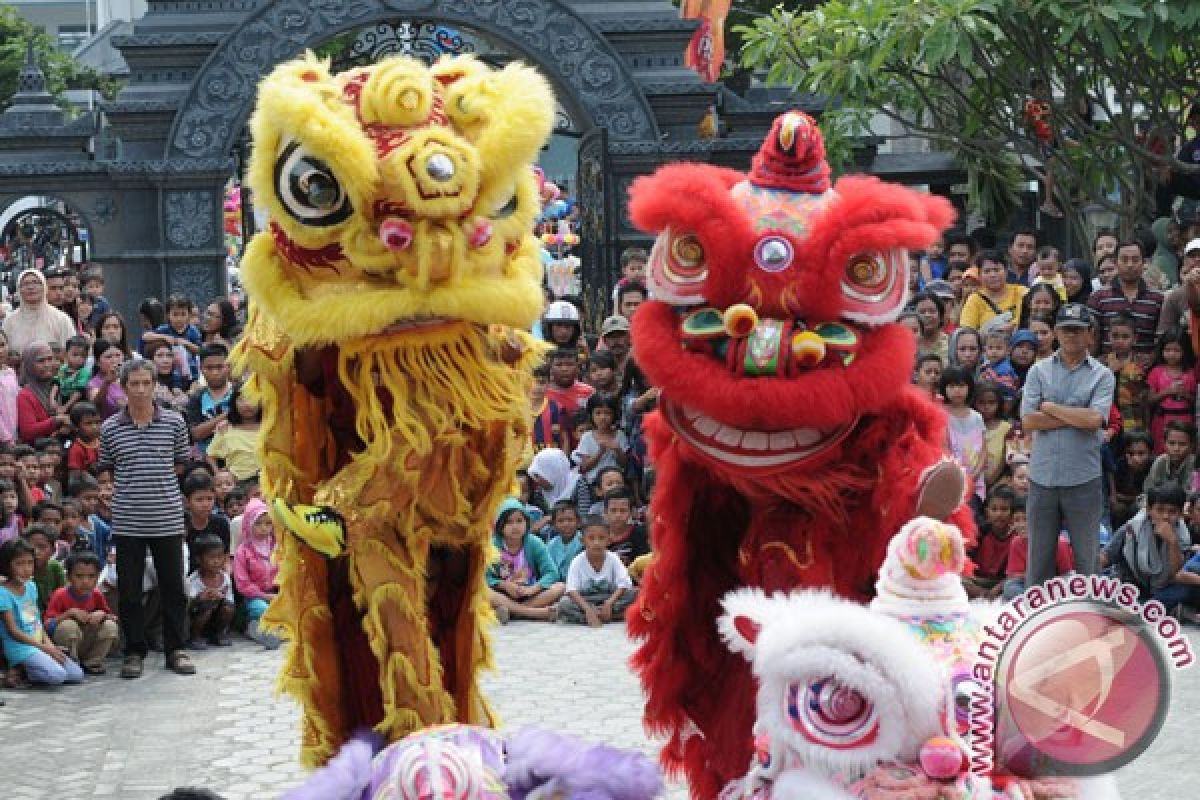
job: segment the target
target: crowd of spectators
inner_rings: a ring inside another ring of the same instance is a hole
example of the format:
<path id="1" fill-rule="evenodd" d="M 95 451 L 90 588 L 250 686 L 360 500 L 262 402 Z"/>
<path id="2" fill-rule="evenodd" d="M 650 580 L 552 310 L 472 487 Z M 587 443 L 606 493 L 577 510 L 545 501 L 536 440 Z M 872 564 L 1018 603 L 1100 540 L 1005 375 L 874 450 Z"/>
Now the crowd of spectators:
<path id="1" fill-rule="evenodd" d="M 107 671 L 107 656 L 122 653 L 121 676 L 138 677 L 148 650 L 163 651 L 167 666 L 181 675 L 195 672 L 186 650 L 229 645 L 232 626 L 245 631 L 269 648 L 279 641 L 258 631 L 256 622 L 274 592 L 273 531 L 258 491 L 254 438 L 260 412 L 229 378 L 228 354 L 239 333 L 238 298 L 215 298 L 202 310 L 186 298 L 146 299 L 140 305 L 139 338 L 105 297 L 103 270 L 88 264 L 81 268 L 27 269 L 16 277 L 15 309 L 5 305 L 0 334 L 0 674 L 4 687 L 75 682 Z"/>
<path id="2" fill-rule="evenodd" d="M 1002 253 L 990 231 L 952 232 L 927 253 L 914 255 L 913 301 L 900 319 L 912 330 L 917 348 L 913 384 L 945 407 L 948 415 L 947 450 L 969 475 L 980 534 L 973 554 L 977 572 L 965 582 L 971 595 L 1010 598 L 1058 573 L 1108 571 L 1137 586 L 1144 600 L 1157 599 L 1182 618 L 1194 621 L 1200 598 L 1200 475 L 1196 473 L 1197 405 L 1196 349 L 1200 306 L 1200 222 L 1163 219 L 1142 234 L 1123 239 L 1105 230 L 1095 235 L 1091 256 L 1065 261 L 1032 230 L 1015 230 Z"/>

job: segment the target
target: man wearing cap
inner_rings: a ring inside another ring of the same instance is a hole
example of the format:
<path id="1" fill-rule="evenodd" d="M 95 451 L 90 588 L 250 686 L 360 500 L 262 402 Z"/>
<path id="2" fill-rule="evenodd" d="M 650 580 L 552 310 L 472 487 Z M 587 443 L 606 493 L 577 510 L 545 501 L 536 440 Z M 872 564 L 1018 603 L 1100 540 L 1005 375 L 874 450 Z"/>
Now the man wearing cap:
<path id="1" fill-rule="evenodd" d="M 1094 354 L 1111 352 L 1109 325 L 1120 313 L 1128 313 L 1135 321 L 1134 354 L 1139 364 L 1147 368 L 1153 359 L 1155 350 L 1156 332 L 1164 301 L 1163 292 L 1150 288 L 1144 279 L 1145 261 L 1142 243 L 1133 239 L 1120 242 L 1116 251 L 1117 275 L 1110 285 L 1093 292 L 1087 302 L 1095 318 L 1095 334 L 1091 349 Z"/>
<path id="2" fill-rule="evenodd" d="M 631 349 L 630 323 L 626 317 L 619 314 L 615 314 L 608 317 L 603 321 L 601 329 L 601 339 L 605 348 L 612 353 L 616 362 L 616 379 L 619 385 L 622 379 Z"/>
<path id="3" fill-rule="evenodd" d="M 1030 484 L 1027 506 L 1029 545 L 1026 586 L 1039 585 L 1055 575 L 1055 556 L 1060 529 L 1067 528 L 1078 573 L 1093 574 L 1096 566 L 1098 534 L 1103 506 L 1101 450 L 1104 428 L 1113 403 L 1115 384 L 1113 373 L 1088 353 L 1088 339 L 1093 317 L 1085 305 L 1072 303 L 1062 306 L 1056 318 L 1055 334 L 1060 347 L 1053 355 L 1034 364 L 1027 374 L 1021 406 L 1022 430 L 1033 433 L 1033 441 L 1029 468 Z"/>
<path id="4" fill-rule="evenodd" d="M 1191 309 L 1200 309 L 1200 238 L 1194 238 L 1184 246 L 1179 273 L 1181 284 L 1167 292 L 1159 318 L 1156 333 L 1160 335 L 1173 328 L 1186 328 L 1193 332 L 1193 347 L 1195 347 L 1197 327 L 1190 318 L 1195 312 Z"/>

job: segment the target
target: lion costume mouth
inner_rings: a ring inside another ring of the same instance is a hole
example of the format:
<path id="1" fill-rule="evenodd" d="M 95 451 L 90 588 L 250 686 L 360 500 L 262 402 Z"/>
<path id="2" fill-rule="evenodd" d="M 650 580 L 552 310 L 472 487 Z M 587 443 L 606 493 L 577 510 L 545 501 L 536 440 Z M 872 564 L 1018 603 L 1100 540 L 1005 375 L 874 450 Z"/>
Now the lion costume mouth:
<path id="1" fill-rule="evenodd" d="M 696 452 L 723 465 L 764 473 L 779 471 L 808 461 L 830 450 L 842 441 L 854 428 L 857 418 L 843 425 L 828 429 L 801 427 L 774 431 L 742 429 L 715 419 L 685 405 L 670 401 L 660 397 L 660 407 L 667 422 Z"/>

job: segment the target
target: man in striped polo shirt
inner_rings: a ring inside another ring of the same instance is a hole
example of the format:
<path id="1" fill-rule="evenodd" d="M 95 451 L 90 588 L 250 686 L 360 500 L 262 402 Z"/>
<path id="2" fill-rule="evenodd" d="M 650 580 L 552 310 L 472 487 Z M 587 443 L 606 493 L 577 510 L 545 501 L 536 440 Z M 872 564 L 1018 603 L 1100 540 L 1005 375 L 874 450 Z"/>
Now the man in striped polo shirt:
<path id="1" fill-rule="evenodd" d="M 140 678 L 147 650 L 142 599 L 146 552 L 151 553 L 161 596 L 166 667 L 179 674 L 195 674 L 195 668 L 185 651 L 186 605 L 183 551 L 184 534 L 183 511 L 178 475 L 188 455 L 189 441 L 186 423 L 178 413 L 157 407 L 154 402 L 155 377 L 151 361 L 138 360 L 125 363 L 119 378 L 129 400 L 126 409 L 104 421 L 101 431 L 99 465 L 113 470 L 116 485 L 112 506 L 112 527 L 118 577 L 119 617 L 125 640 L 125 657 L 121 672 L 122 678 Z"/>
<path id="2" fill-rule="evenodd" d="M 1112 284 L 1092 293 L 1088 301 L 1089 308 L 1095 312 L 1095 326 L 1093 332 L 1092 352 L 1096 354 L 1111 352 L 1110 325 L 1119 314 L 1127 313 L 1134 319 L 1135 327 L 1134 356 L 1141 366 L 1148 368 L 1154 357 L 1157 326 L 1164 300 L 1164 293 L 1150 288 L 1143 279 L 1145 263 L 1141 244 L 1136 239 L 1120 242 L 1116 251 L 1117 275 Z"/>

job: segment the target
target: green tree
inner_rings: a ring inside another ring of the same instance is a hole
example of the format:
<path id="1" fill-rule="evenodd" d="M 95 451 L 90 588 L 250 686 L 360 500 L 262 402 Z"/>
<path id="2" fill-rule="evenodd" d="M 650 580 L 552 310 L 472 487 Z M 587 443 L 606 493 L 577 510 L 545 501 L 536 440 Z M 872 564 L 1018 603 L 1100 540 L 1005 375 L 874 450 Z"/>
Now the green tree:
<path id="1" fill-rule="evenodd" d="M 68 89 L 96 89 L 111 99 L 119 88 L 118 82 L 76 62 L 70 55 L 59 50 L 46 32 L 20 17 L 11 5 L 0 5 L 0 108 L 6 108 L 17 88 L 19 72 L 25 61 L 28 42 L 32 37 L 39 63 L 46 77 L 48 91 L 63 105 L 63 92 Z"/>
<path id="2" fill-rule="evenodd" d="M 852 131 L 875 113 L 896 119 L 914 134 L 956 154 L 968 170 L 973 197 L 981 211 L 996 221 L 1014 200 L 1014 183 L 1031 172 L 1044 180 L 1047 168 L 1057 180 L 1057 202 L 1079 226 L 1078 209 L 1092 203 L 1118 214 L 1125 231 L 1144 219 L 1151 206 L 1153 177 L 1170 168 L 1186 173 L 1197 168 L 1177 162 L 1173 155 L 1185 133 L 1185 112 L 1200 94 L 1200 3 L 1187 0 L 829 0 L 810 10 L 796 11 L 779 7 L 741 27 L 743 64 L 767 70 L 770 79 L 836 99 L 824 123 Z M 1060 142 L 1053 157 L 1047 158 L 1023 112 L 1037 79 L 1052 89 L 1050 125 Z"/>

